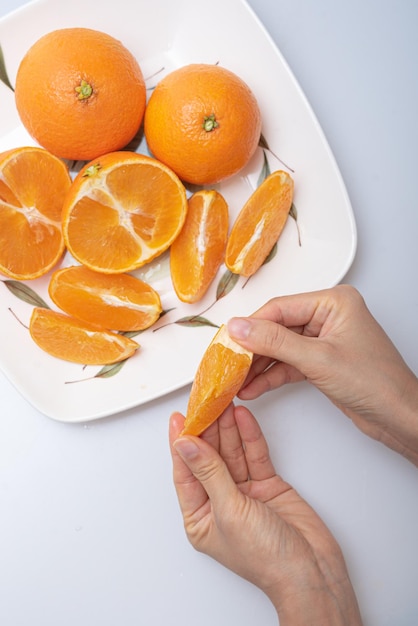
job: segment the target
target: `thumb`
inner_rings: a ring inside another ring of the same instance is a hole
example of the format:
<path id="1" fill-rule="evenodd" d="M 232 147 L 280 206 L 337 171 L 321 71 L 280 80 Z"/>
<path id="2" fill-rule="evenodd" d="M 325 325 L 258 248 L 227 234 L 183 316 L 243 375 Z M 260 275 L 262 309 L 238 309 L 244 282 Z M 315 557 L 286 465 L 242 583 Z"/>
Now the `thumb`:
<path id="1" fill-rule="evenodd" d="M 219 508 L 223 507 L 237 489 L 225 463 L 215 449 L 208 443 L 200 438 L 192 436 L 182 436 L 173 443 L 174 448 L 195 477 L 201 484 L 205 490 L 214 507 Z"/>
<path id="2" fill-rule="evenodd" d="M 227 326 L 229 335 L 240 345 L 254 353 L 284 362 L 296 368 L 305 375 L 309 374 L 306 370 L 310 363 L 315 357 L 315 350 L 311 350 L 315 346 L 319 346 L 319 342 L 313 342 L 312 337 L 306 337 L 284 326 L 272 321 L 250 317 L 250 318 L 235 318 L 229 320 Z"/>

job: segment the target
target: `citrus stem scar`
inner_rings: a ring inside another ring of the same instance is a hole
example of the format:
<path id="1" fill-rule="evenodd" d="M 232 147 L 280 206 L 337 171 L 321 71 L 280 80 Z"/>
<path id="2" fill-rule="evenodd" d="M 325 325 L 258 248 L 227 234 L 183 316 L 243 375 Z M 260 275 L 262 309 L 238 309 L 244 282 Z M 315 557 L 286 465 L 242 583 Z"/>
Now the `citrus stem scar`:
<path id="1" fill-rule="evenodd" d="M 80 100 L 84 100 L 89 98 L 92 94 L 93 93 L 93 89 L 91 85 L 84 80 L 81 80 L 81 81 L 80 85 L 75 88 L 76 93 L 77 92 L 79 101 Z"/>
<path id="2" fill-rule="evenodd" d="M 83 174 L 83 177 L 87 178 L 88 177 L 92 177 L 98 173 L 102 167 L 100 163 L 94 163 L 88 167 L 87 168 Z"/>
<path id="3" fill-rule="evenodd" d="M 202 125 L 203 129 L 207 132 L 211 132 L 212 131 L 219 126 L 219 123 L 217 122 L 214 114 L 212 114 L 204 117 L 204 120 Z"/>

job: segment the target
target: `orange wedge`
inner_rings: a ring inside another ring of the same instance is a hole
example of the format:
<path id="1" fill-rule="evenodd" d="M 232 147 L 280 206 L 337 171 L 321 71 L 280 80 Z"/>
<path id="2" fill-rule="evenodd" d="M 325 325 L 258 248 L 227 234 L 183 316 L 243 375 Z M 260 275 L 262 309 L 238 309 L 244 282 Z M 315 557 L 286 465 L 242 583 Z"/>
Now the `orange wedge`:
<path id="1" fill-rule="evenodd" d="M 199 301 L 208 289 L 224 259 L 225 248 L 228 235 L 228 206 L 222 195 L 215 190 L 199 190 L 188 199 L 188 210 L 185 223 L 179 235 L 173 243 L 170 250 L 170 267 L 173 286 L 177 295 L 182 302 L 193 303 Z"/>
<path id="2" fill-rule="evenodd" d="M 52 274 L 49 286 L 49 294 L 54 303 L 67 314 L 105 329 L 124 331 L 133 331 L 142 330 L 152 325 L 159 317 L 162 311 L 161 303 L 159 295 L 151 286 L 139 279 L 127 274 L 118 274 L 112 275 L 95 272 L 84 266 L 71 266 L 56 271 Z"/>
<path id="3" fill-rule="evenodd" d="M 225 258 L 225 264 L 231 272 L 247 277 L 253 275 L 262 265 L 280 236 L 284 227 L 292 205 L 294 185 L 293 180 L 290 175 L 283 171 L 279 170 L 270 174 L 252 194 L 237 216 L 228 239 Z"/>
<path id="4" fill-rule="evenodd" d="M 84 323 L 63 313 L 44 308 L 34 307 L 31 318 L 29 329 L 32 338 L 38 346 L 52 356 L 65 360 L 86 365 L 105 365 L 118 362 L 126 359 L 133 355 L 139 346 L 135 341 L 123 335 L 108 331 L 102 330 L 95 326 Z"/>
<path id="5" fill-rule="evenodd" d="M 199 435 L 215 421 L 232 401 L 244 382 L 252 362 L 252 353 L 242 347 L 230 338 L 225 325 L 222 325 L 214 337 L 204 354 L 198 367 L 189 397 L 184 428 L 181 434 Z"/>
<path id="6" fill-rule="evenodd" d="M 71 185 L 71 180 L 68 170 L 62 161 L 45 150 L 37 147 L 20 147 L 0 154 L 0 272 L 9 277 L 22 280 L 34 279 L 47 273 L 60 259 L 64 250 L 64 242 L 61 226 L 61 214 L 65 196 Z"/>
<path id="7" fill-rule="evenodd" d="M 77 175 L 67 196 L 63 210 L 63 233 L 68 250 L 79 262 L 96 271 L 106 273 L 119 273 L 128 272 L 145 264 L 166 250 L 178 235 L 186 218 L 187 204 L 185 188 L 176 175 L 166 166 L 154 159 L 137 153 L 121 151 L 107 154 L 88 163 Z"/>

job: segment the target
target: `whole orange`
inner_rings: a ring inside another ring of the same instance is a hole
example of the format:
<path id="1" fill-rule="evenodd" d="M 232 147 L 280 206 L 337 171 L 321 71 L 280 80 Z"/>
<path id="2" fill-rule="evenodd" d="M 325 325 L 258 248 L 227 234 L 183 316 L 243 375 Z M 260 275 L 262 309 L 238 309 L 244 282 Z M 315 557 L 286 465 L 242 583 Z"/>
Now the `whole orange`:
<path id="1" fill-rule="evenodd" d="M 66 28 L 50 32 L 37 40 L 22 59 L 16 76 L 15 93 L 16 106 L 23 125 L 38 143 L 56 156 L 73 160 L 90 160 L 103 154 L 123 148 L 136 134 L 142 122 L 146 101 L 146 89 L 141 69 L 137 61 L 121 42 L 106 33 L 86 28 Z"/>
<path id="2" fill-rule="evenodd" d="M 173 71 L 158 83 L 149 100 L 144 117 L 144 131 L 148 146 L 155 157 L 167 165 L 184 181 L 196 184 L 212 184 L 231 176 L 243 168 L 251 158 L 259 143 L 261 128 L 261 116 L 257 100 L 248 85 L 233 72 L 217 65 L 203 64 L 190 64 Z"/>

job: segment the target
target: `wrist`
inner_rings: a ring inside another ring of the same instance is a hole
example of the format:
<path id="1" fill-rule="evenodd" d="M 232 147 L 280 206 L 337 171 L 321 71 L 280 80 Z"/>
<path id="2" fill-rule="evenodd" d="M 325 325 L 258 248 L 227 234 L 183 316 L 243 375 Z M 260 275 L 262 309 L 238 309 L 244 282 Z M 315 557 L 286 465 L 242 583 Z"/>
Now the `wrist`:
<path id="1" fill-rule="evenodd" d="M 313 586 L 308 590 L 300 591 L 292 596 L 290 595 L 276 608 L 280 626 L 361 626 L 362 622 L 356 598 L 350 582 L 344 587 L 324 589 L 321 585 L 317 587 Z"/>
<path id="2" fill-rule="evenodd" d="M 418 378 L 411 372 L 404 385 L 401 391 L 391 397 L 386 407 L 386 428 L 383 429 L 380 439 L 386 445 L 402 455 L 418 467 Z"/>
<path id="3" fill-rule="evenodd" d="M 286 584 L 282 582 L 266 591 L 267 595 L 275 606 L 281 626 L 361 626 L 362 622 L 357 601 L 342 555 L 336 554 L 322 563 L 314 566 L 305 563 L 295 572 L 287 577 Z"/>

